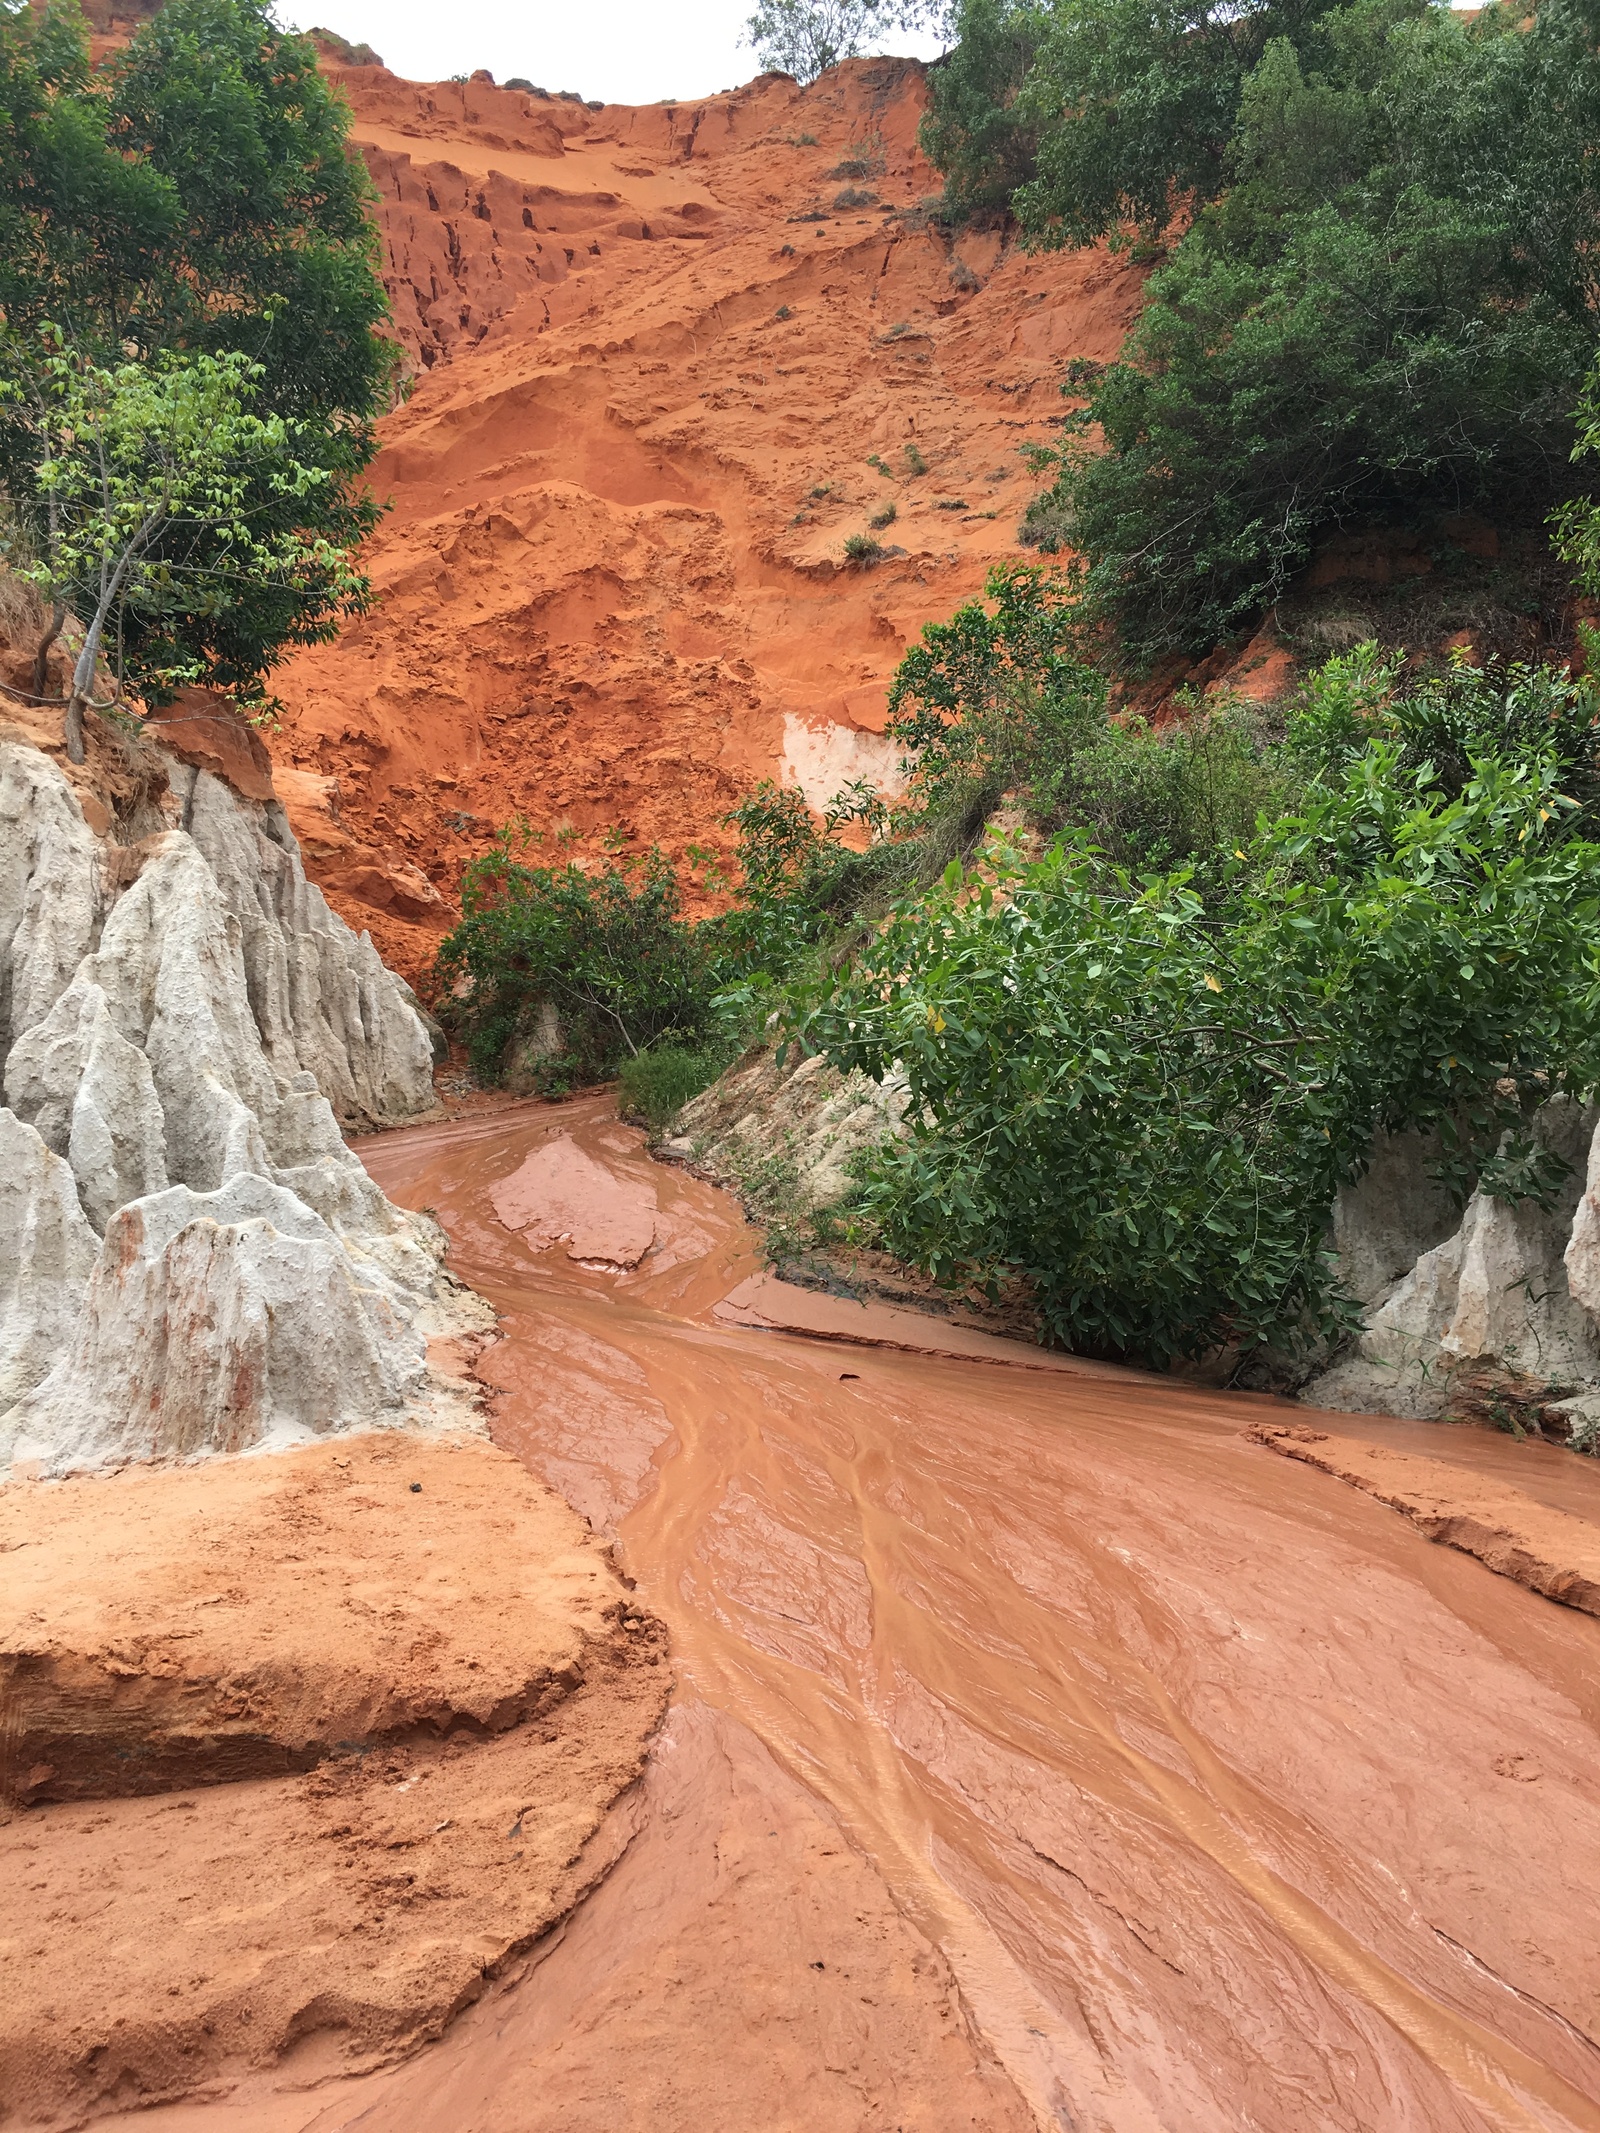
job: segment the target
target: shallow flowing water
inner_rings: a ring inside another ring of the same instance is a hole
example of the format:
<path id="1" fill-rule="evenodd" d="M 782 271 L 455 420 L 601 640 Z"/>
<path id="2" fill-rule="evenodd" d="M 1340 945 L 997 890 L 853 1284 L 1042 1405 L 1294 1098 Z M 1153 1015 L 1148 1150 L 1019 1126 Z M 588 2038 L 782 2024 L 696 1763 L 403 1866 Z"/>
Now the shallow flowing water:
<path id="1" fill-rule="evenodd" d="M 1423 1539 L 1383 1506 L 1243 1439 L 1242 1429 L 1271 1405 L 1089 1367 L 1005 1367 L 751 1331 L 719 1322 L 715 1308 L 757 1260 L 728 1198 L 651 1160 L 598 1101 L 416 1128 L 365 1145 L 365 1161 L 392 1198 L 437 1212 L 453 1238 L 452 1265 L 504 1314 L 481 1373 L 500 1391 L 494 1433 L 618 1540 L 644 1599 L 669 1622 L 687 1694 L 744 1725 L 829 1808 L 912 1921 L 947 1954 L 976 2025 L 1042 2126 L 1236 2133 L 1238 2128 L 1600 2128 L 1600 1757 L 1600 1626 Z M 655 1213 L 655 1247 L 629 1272 L 533 1248 L 495 1219 L 490 1191 L 561 1135 Z M 1568 1458 L 1474 1437 L 1470 1457 L 1519 1483 L 1537 1458 L 1541 1494 L 1595 1515 L 1593 1478 Z M 1394 1427 L 1409 1449 L 1450 1436 Z"/>

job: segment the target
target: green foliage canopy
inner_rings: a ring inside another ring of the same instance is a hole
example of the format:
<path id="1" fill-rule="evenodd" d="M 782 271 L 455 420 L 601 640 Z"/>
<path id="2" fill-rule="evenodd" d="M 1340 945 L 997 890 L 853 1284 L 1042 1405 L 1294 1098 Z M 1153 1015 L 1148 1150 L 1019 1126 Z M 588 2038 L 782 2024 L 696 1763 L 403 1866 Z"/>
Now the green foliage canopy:
<path id="1" fill-rule="evenodd" d="M 297 489 L 267 480 L 263 464 L 244 508 L 256 537 L 269 543 L 304 535 L 348 549 L 376 523 L 376 506 L 358 482 L 376 447 L 370 422 L 389 396 L 395 349 L 374 330 L 386 313 L 364 167 L 347 152 L 345 106 L 317 73 L 311 42 L 279 31 L 260 0 L 172 0 L 105 68 L 91 69 L 82 17 L 56 0 L 38 15 L 15 0 L 0 0 L 0 304 L 4 373 L 18 389 L 0 426 L 0 478 L 40 552 L 50 545 L 36 474 L 42 447 L 38 417 L 57 344 L 39 330 L 51 324 L 84 363 L 104 367 L 169 353 L 242 352 L 254 367 L 255 414 L 296 425 L 296 459 L 327 478 Z M 324 639 L 364 593 L 353 574 L 299 580 L 274 573 L 225 602 L 147 604 L 131 616 L 124 649 L 130 681 L 158 692 L 163 674 L 196 670 L 250 697 L 285 646 Z M 185 567 L 203 564 L 205 540 L 191 527 L 183 534 Z M 219 550 L 210 562 L 226 576 L 234 556 Z"/>
<path id="2" fill-rule="evenodd" d="M 1035 175 L 1039 134 L 1031 112 L 1018 101 L 1049 19 L 1042 8 L 1012 0 L 962 0 L 957 17 L 959 42 L 929 73 L 930 101 L 920 129 L 920 146 L 944 177 L 946 206 L 959 215 L 1008 210 L 1018 190 Z"/>
<path id="3" fill-rule="evenodd" d="M 1048 9 L 1048 24 L 1020 96 L 1022 114 L 1033 119 L 1038 139 L 1035 175 L 1019 189 L 1014 204 L 1027 229 L 1046 245 L 1084 244 L 1132 223 L 1158 238 L 1181 211 L 1214 198 L 1223 186 L 1228 149 L 1245 81 L 1262 54 L 1276 42 L 1291 52 L 1317 49 L 1316 31 L 1332 0 L 1085 0 Z"/>
<path id="4" fill-rule="evenodd" d="M 948 203 L 959 211 L 1010 205 L 1034 241 L 1049 246 L 1088 243 L 1133 223 L 1155 239 L 1181 214 L 1220 192 L 1243 83 L 1271 41 L 1282 38 L 1298 51 L 1318 51 L 1318 26 L 1336 0 L 995 0 L 962 0 L 956 16 L 957 49 L 934 70 L 921 145 L 946 177 Z"/>
<path id="5" fill-rule="evenodd" d="M 1488 508 L 1499 524 L 1536 521 L 1571 488 L 1572 409 L 1600 334 L 1600 49 L 1592 0 L 1544 0 L 1532 16 L 1494 5 L 1469 18 L 1431 0 L 1301 0 L 1211 7 L 1198 0 L 966 0 L 963 45 L 936 73 L 924 144 L 946 173 L 953 207 L 1009 203 L 1036 245 L 1180 237 L 1148 284 L 1144 310 L 1116 363 L 1073 366 L 1065 388 L 1077 404 L 1060 447 L 1034 455 L 1053 483 L 1030 511 L 1023 538 L 1083 558 L 1085 611 L 1110 621 L 1125 660 L 1208 650 L 1274 602 L 1329 530 Z"/>
<path id="6" fill-rule="evenodd" d="M 605 1079 L 618 1062 L 662 1043 L 694 1044 L 709 1033 L 713 987 L 705 940 L 682 917 L 682 893 L 674 871 L 658 849 L 627 859 L 613 851 L 604 867 L 591 873 L 572 860 L 553 866 L 527 863 L 532 839 L 522 824 L 505 827 L 491 851 L 469 863 L 462 881 L 462 921 L 441 946 L 440 975 L 458 989 L 449 1016 L 465 1032 L 474 1066 L 487 1080 L 498 1078 L 513 1040 L 532 1033 L 539 1008 L 548 1004 L 559 1018 L 560 1042 L 542 1068 L 551 1088 Z"/>
<path id="7" fill-rule="evenodd" d="M 989 574 L 985 601 L 968 602 L 948 622 L 929 625 L 898 667 L 891 689 L 888 733 L 904 747 L 910 799 L 901 824 L 939 815 L 962 824 L 969 845 L 1003 794 L 1017 793 L 1038 828 L 1084 828 L 1112 862 L 1142 871 L 1190 864 L 1207 871 L 1216 852 L 1251 836 L 1258 814 L 1282 812 L 1296 786 L 1252 707 L 1227 702 L 1185 704 L 1183 715 L 1155 729 L 1138 717 L 1111 718 L 1105 673 L 1086 656 L 1083 620 L 1071 579 L 1032 565 L 1001 565 Z"/>
<path id="8" fill-rule="evenodd" d="M 1165 1363 L 1222 1346 L 1282 1345 L 1342 1323 L 1327 1253 L 1326 1212 L 1338 1187 L 1360 1174 L 1377 1128 L 1434 1127 L 1454 1154 L 1455 1182 L 1519 1197 L 1553 1182 L 1525 1128 L 1526 1112 L 1559 1088 L 1590 1089 L 1600 1077 L 1594 930 L 1600 911 L 1600 846 L 1550 832 L 1566 811 L 1552 761 L 1480 759 L 1457 797 L 1400 770 L 1395 743 L 1372 742 L 1333 789 L 1316 785 L 1302 813 L 1265 828 L 1233 867 L 1224 899 L 1203 901 L 1184 872 L 1135 882 L 1074 840 L 1029 864 L 995 854 L 977 876 L 953 868 L 938 894 L 901 905 L 847 979 L 801 1002 L 800 1034 L 839 1064 L 882 1075 L 897 1061 L 910 1078 L 910 1140 L 884 1154 L 871 1190 L 890 1248 L 950 1281 L 1029 1282 L 1053 1338 L 1078 1350 Z"/>
<path id="9" fill-rule="evenodd" d="M 298 600 L 336 606 L 349 598 L 354 581 L 345 550 L 305 529 L 318 514 L 315 498 L 330 478 L 327 468 L 300 457 L 307 427 L 252 410 L 262 369 L 237 353 L 160 354 L 149 363 L 125 362 L 108 370 L 61 351 L 39 365 L 40 399 L 28 422 L 42 454 L 34 474 L 50 531 L 46 561 L 22 569 L 55 604 L 75 594 L 85 627 L 72 683 L 67 728 L 69 756 L 82 761 L 82 717 L 103 648 L 111 650 L 120 675 L 130 623 L 150 645 L 168 634 L 168 617 L 219 616 L 271 586 Z M 150 676 L 166 690 L 201 677 L 202 669 L 179 667 Z M 277 508 L 260 511 L 263 496 Z"/>
<path id="10" fill-rule="evenodd" d="M 1570 411 L 1595 343 L 1596 190 L 1591 153 L 1600 63 L 1574 6 L 1550 0 L 1527 31 L 1495 9 L 1469 25 L 1437 7 L 1398 21 L 1379 0 L 1327 21 L 1328 66 L 1309 76 L 1287 43 L 1271 45 L 1244 89 L 1228 196 L 1202 216 L 1160 274 L 1121 359 L 1100 376 L 1056 459 L 1057 481 L 1044 511 L 1089 564 L 1084 590 L 1135 659 L 1210 647 L 1275 599 L 1327 529 L 1424 511 L 1490 506 L 1499 518 L 1535 515 L 1561 486 L 1572 434 Z"/>

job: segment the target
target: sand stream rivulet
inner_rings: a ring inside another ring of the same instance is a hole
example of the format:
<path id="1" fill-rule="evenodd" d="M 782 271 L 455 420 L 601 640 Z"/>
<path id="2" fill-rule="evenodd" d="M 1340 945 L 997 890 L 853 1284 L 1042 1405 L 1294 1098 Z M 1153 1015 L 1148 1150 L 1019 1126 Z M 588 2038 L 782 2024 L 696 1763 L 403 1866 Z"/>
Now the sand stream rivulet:
<path id="1" fill-rule="evenodd" d="M 479 1367 L 498 1394 L 493 1433 L 617 1540 L 643 1601 L 667 1620 L 680 1671 L 679 1709 L 665 1736 L 681 1797 L 617 1870 L 532 1975 L 393 2073 L 277 2099 L 151 2113 L 145 2125 L 527 2133 L 605 2126 L 1086 2128 L 1119 2133 L 1600 2131 L 1600 1625 L 1425 1539 L 1380 1503 L 1245 1439 L 1249 1422 L 1296 1409 L 1018 1352 L 1019 1368 L 751 1331 L 718 1321 L 715 1307 L 758 1261 L 727 1196 L 652 1161 L 602 1100 L 407 1129 L 363 1144 L 364 1160 L 393 1200 L 435 1211 L 453 1237 L 452 1265 L 503 1313 L 502 1337 Z M 804 1998 L 868 1929 L 878 1876 L 910 1934 L 949 1968 L 926 1984 L 926 2018 L 966 2027 L 966 2057 L 943 2073 L 911 2043 L 877 2076 L 870 2048 L 917 2026 L 916 1997 L 855 2013 L 865 2040 L 836 2094 L 783 2072 Z M 528 1244 L 495 1219 L 490 1191 L 559 1136 L 655 1213 L 655 1244 L 631 1271 Z M 744 1926 L 725 1887 L 697 1898 L 684 1876 L 732 1872 L 681 1799 L 696 1757 L 772 1837 L 812 1816 L 807 1911 L 773 1883 L 773 1946 L 760 1946 L 760 1847 L 739 1851 Z M 1470 1433 L 1362 1420 L 1363 1435 L 1452 1456 L 1600 1523 L 1600 1478 L 1584 1462 Z M 670 1948 L 677 2007 L 638 1982 L 584 2026 L 627 1951 L 698 1905 Z M 740 2066 L 730 2036 L 771 2024 L 773 2089 Z"/>

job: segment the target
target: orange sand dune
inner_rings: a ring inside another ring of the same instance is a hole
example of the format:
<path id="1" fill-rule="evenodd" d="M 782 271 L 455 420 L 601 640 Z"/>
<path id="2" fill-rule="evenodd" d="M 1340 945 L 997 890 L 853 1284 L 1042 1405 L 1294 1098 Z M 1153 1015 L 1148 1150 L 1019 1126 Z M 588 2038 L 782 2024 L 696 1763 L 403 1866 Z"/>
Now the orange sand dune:
<path id="1" fill-rule="evenodd" d="M 917 211 L 939 182 L 914 145 L 927 91 L 914 62 L 860 60 L 803 89 L 776 75 L 696 106 L 588 107 L 472 84 L 417 87 L 376 68 L 335 68 L 375 181 L 397 330 L 418 373 L 412 397 L 386 420 L 374 484 L 395 506 L 369 551 L 376 612 L 285 670 L 286 722 L 273 747 L 312 864 L 337 906 L 411 976 L 423 972 L 449 920 L 463 863 L 518 812 L 536 829 L 621 827 L 637 842 L 727 844 L 718 818 L 759 776 L 780 773 L 819 804 L 855 776 L 892 777 L 895 752 L 882 736 L 887 681 L 921 626 L 980 589 L 987 567 L 1010 553 L 1030 484 L 1018 447 L 1054 435 L 1066 362 L 1113 355 L 1138 303 L 1137 271 L 1098 250 L 1031 259 L 994 232 L 947 237 Z M 876 568 L 845 566 L 843 542 L 893 505 Z"/>

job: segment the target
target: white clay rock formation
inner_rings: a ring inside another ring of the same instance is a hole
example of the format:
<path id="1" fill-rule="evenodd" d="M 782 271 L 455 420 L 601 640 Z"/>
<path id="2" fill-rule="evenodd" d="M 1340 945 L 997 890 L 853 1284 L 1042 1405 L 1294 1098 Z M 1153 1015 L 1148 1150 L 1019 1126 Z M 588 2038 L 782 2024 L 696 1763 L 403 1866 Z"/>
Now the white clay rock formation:
<path id="1" fill-rule="evenodd" d="M 1351 1291 L 1367 1306 L 1357 1345 L 1305 1388 L 1301 1397 L 1323 1407 L 1433 1419 L 1457 1406 L 1462 1378 L 1487 1386 L 1497 1378 L 1566 1389 L 1600 1386 L 1600 1210 L 1594 1191 L 1600 1176 L 1596 1112 L 1562 1096 L 1545 1105 L 1536 1118 L 1537 1135 L 1570 1165 L 1569 1184 L 1547 1213 L 1529 1200 L 1513 1204 L 1475 1192 L 1458 1216 L 1428 1179 L 1414 1136 L 1381 1147 L 1371 1171 L 1335 1213 L 1334 1237 Z"/>
<path id="2" fill-rule="evenodd" d="M 908 1100 L 905 1076 L 896 1069 L 879 1084 L 857 1069 L 844 1074 L 821 1055 L 791 1054 L 781 1067 L 770 1045 L 748 1053 L 679 1113 L 660 1151 L 672 1159 L 693 1161 L 705 1174 L 737 1189 L 776 1155 L 792 1165 L 799 1196 L 808 1211 L 839 1201 L 851 1184 L 849 1165 L 853 1156 L 903 1133 Z"/>
<path id="3" fill-rule="evenodd" d="M 150 760 L 168 779 L 161 803 L 97 836 L 72 785 L 49 756 L 18 738 L 0 742 L 0 1464 L 15 1454 L 47 1473 L 122 1461 L 240 1450 L 365 1424 L 419 1422 L 446 1397 L 426 1371 L 426 1335 L 478 1314 L 440 1271 L 441 1240 L 430 1223 L 391 1207 L 344 1141 L 339 1127 L 396 1123 L 432 1107 L 431 1043 L 409 992 L 307 883 L 286 817 L 275 801 L 246 802 L 218 777 L 160 754 Z"/>

